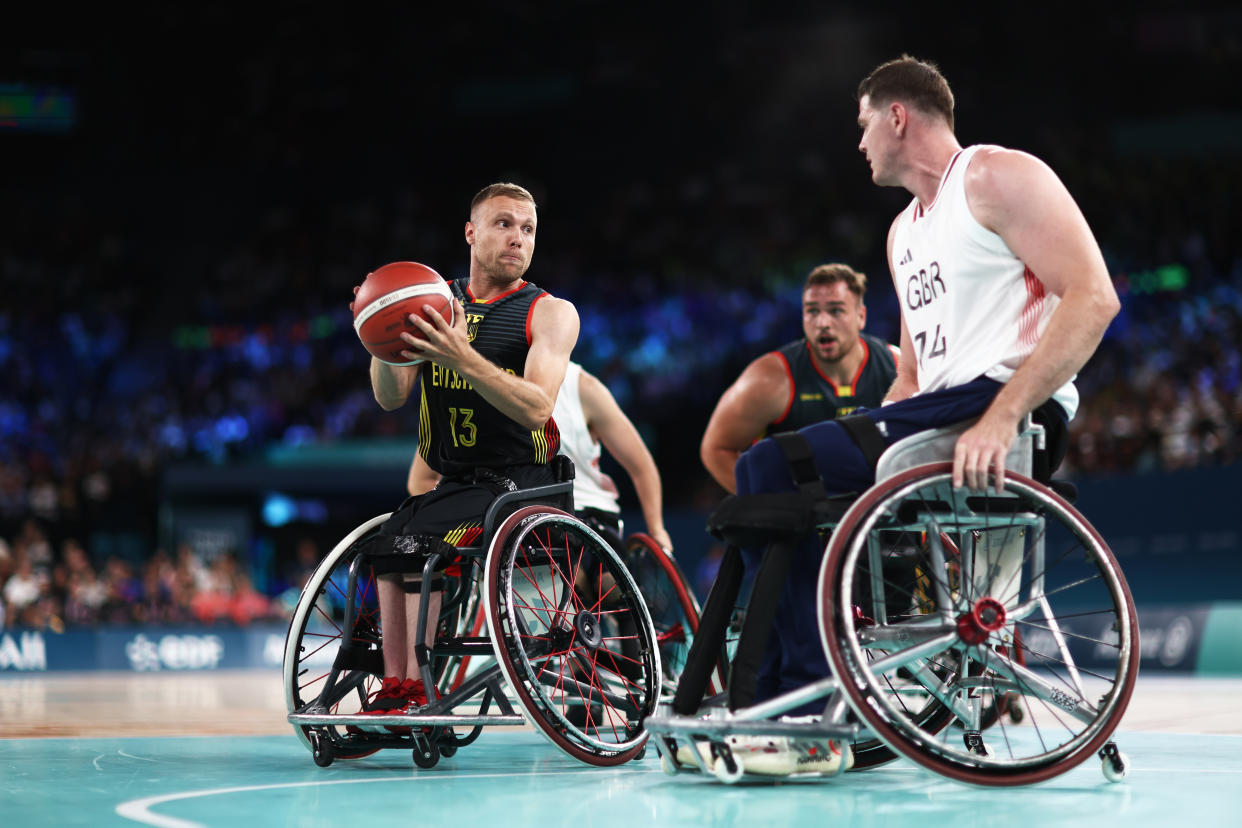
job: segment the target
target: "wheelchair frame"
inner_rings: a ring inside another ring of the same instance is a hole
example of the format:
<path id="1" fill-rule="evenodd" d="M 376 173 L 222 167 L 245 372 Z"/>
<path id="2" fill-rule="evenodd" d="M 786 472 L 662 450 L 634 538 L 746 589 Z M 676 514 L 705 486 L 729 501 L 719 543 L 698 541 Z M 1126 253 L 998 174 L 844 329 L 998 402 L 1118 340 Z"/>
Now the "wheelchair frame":
<path id="1" fill-rule="evenodd" d="M 480 546 L 453 548 L 463 571 L 443 606 L 436 626 L 448 622 L 456 634 L 438 639 L 431 650 L 425 644 L 435 574 L 443 562 L 441 551 L 432 551 L 422 564 L 421 596 L 414 653 L 431 701 L 416 713 L 341 713 L 337 707 L 348 700 L 365 709 L 367 686 L 383 673 L 379 612 L 367 608 L 370 557 L 363 543 L 388 516 L 374 517 L 351 532 L 327 555 L 303 589 L 285 644 L 284 673 L 288 719 L 318 765 L 327 766 L 336 758 L 360 758 L 385 748 L 412 748 L 415 764 L 426 768 L 475 740 L 484 726 L 517 726 L 530 723 L 568 754 L 592 765 L 616 765 L 641 755 L 647 738 L 640 722 L 653 711 L 660 693 L 660 664 L 653 626 L 639 590 L 612 548 L 580 520 L 552 506 L 536 503 L 572 495 L 572 481 L 500 494 L 486 510 Z M 564 588 L 564 578 L 588 561 L 611 579 L 612 589 L 588 608 L 576 590 Z M 476 618 L 460 611 L 477 591 L 477 567 L 481 567 L 488 636 L 460 635 Z M 320 623 L 339 644 L 324 675 L 308 675 L 323 644 L 309 632 L 312 622 Z M 436 668 L 450 659 L 490 657 L 496 661 L 469 676 L 448 668 L 439 687 Z M 560 711 L 544 686 L 552 679 L 541 677 L 556 662 Z M 345 600 L 343 619 L 319 604 L 333 598 Z M 572 695 L 585 714 L 585 723 L 571 721 Z M 633 627 L 632 636 L 606 635 L 621 622 Z M 346 586 L 341 589 L 339 567 L 348 562 Z M 476 713 L 455 712 L 470 702 L 479 704 Z M 629 656 L 611 651 L 613 645 L 632 648 Z M 454 728 L 470 730 L 461 738 Z M 601 720 L 591 722 L 597 708 Z"/>
<path id="2" fill-rule="evenodd" d="M 733 736 L 786 737 L 820 750 L 852 742 L 855 771 L 903 757 L 969 785 L 1014 785 L 1045 781 L 1097 753 L 1108 781 L 1120 780 L 1129 764 L 1111 739 L 1132 691 L 1138 663 L 1137 618 L 1121 571 L 1100 536 L 1058 493 L 1026 477 L 1045 434 L 1028 416 L 1007 458 L 1004 495 L 957 495 L 947 481 L 953 445 L 972 421 L 909 436 L 890 447 L 879 460 L 876 484 L 854 500 L 842 517 L 817 524 L 832 532 L 820 570 L 818 612 L 821 637 L 833 675 L 761 703 L 730 710 L 718 696 L 692 715 L 678 715 L 666 704 L 647 722 L 666 773 L 695 769 L 730 784 L 745 778 L 822 779 L 823 773 L 794 773 L 783 777 L 752 776 L 728 744 Z M 1116 640 L 1072 641 L 1048 604 L 1054 589 L 1067 592 L 1093 582 L 1104 585 L 1090 599 L 1111 601 Z M 1054 529 L 1058 543 L 1067 531 L 1099 572 L 1067 585 L 1045 584 L 1045 576 L 1057 563 L 1047 548 Z M 1083 642 L 1115 653 L 1115 680 L 1096 703 L 1070 651 Z M 903 562 L 897 545 L 920 543 L 916 558 L 924 568 L 905 593 L 886 571 Z M 1029 731 L 1014 725 L 1032 714 L 1053 722 L 1052 746 L 1026 747 Z M 815 701 L 825 702 L 823 717 L 814 722 L 779 721 L 780 716 Z M 993 750 L 980 732 L 997 721 L 1004 741 Z M 999 707 L 1026 703 L 1007 726 Z M 954 748 L 947 737 L 952 728 L 961 728 L 964 747 Z M 1021 626 L 1044 643 L 1033 648 L 1016 630 Z M 781 554 L 774 540 L 766 555 Z M 1036 669 L 1025 666 L 1031 656 L 1040 662 Z M 831 776 L 848 768 L 843 760 Z"/>

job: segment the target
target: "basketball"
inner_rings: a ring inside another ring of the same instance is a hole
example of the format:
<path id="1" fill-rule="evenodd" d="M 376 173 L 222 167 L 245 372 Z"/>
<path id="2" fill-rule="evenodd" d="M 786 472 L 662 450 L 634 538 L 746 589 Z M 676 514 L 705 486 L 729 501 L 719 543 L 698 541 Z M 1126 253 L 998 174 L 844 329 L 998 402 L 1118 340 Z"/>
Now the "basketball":
<path id="1" fill-rule="evenodd" d="M 407 360 L 400 352 L 409 348 L 400 335 L 404 330 L 419 338 L 425 338 L 409 318 L 412 313 L 429 320 L 422 305 L 429 305 L 438 311 L 449 324 L 453 324 L 453 310 L 450 290 L 446 281 L 433 269 L 417 262 L 394 262 L 385 265 L 368 274 L 353 301 L 354 324 L 355 330 L 367 351 L 387 364 L 400 366 L 422 363 L 423 359 Z"/>

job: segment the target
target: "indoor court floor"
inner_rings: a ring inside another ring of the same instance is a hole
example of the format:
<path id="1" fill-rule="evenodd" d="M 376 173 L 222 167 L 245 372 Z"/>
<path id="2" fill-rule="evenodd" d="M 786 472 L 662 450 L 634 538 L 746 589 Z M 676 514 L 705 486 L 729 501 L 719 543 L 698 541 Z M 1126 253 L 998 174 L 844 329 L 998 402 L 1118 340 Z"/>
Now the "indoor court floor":
<path id="1" fill-rule="evenodd" d="M 416 769 L 407 751 L 383 751 L 365 759 L 319 768 L 285 722 L 280 676 L 276 671 L 184 674 L 53 674 L 0 677 L 0 822 L 4 825 L 302 826 L 465 825 L 669 826 L 763 824 L 898 826 L 1103 825 L 1162 826 L 1193 821 L 1199 826 L 1242 825 L 1242 680 L 1142 676 L 1117 740 L 1134 765 L 1126 781 L 1109 785 L 1093 760 L 1043 785 L 1009 789 L 978 789 L 944 779 L 903 760 L 880 768 L 823 781 L 727 786 L 694 774 L 665 776 L 653 748 L 642 760 L 614 769 L 592 768 L 570 759 L 531 729 L 494 729 L 431 770 Z"/>

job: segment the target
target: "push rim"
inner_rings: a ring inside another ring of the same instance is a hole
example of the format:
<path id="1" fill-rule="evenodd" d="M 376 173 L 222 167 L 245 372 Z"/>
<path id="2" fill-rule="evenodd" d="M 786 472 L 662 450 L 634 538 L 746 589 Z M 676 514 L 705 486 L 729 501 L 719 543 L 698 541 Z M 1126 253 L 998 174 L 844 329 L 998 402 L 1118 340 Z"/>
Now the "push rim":
<path id="1" fill-rule="evenodd" d="M 985 785 L 1029 784 L 1051 778 L 1088 758 L 1105 743 L 1120 720 L 1132 692 L 1138 663 L 1137 620 L 1127 585 L 1108 547 L 1085 519 L 1056 493 L 1022 475 L 1007 472 L 1003 497 L 962 492 L 951 488 L 951 463 L 937 463 L 913 468 L 875 486 L 850 509 L 831 540 L 821 575 L 821 634 L 833 668 L 854 710 L 878 738 L 913 761 L 960 781 Z M 926 580 L 931 599 L 910 590 L 908 607 L 896 607 L 891 618 L 867 618 L 855 608 L 880 604 L 876 614 L 887 616 L 889 608 L 869 594 L 870 585 L 889 584 L 880 532 L 913 532 L 920 528 L 957 534 L 973 552 L 964 558 L 956 583 L 943 544 L 928 544 L 928 570 L 942 573 Z M 1003 692 L 1022 709 L 1024 725 L 997 721 L 985 755 L 970 749 L 961 733 L 981 731 L 979 695 Z M 959 726 L 932 733 L 901 709 L 899 684 L 936 694 Z M 987 597 L 998 598 L 1011 622 L 988 634 L 981 644 L 969 644 L 958 626 Z M 905 632 L 907 644 L 884 647 L 885 659 L 873 659 L 878 640 Z M 931 682 L 932 667 L 948 676 Z M 939 547 L 941 564 L 932 562 Z"/>

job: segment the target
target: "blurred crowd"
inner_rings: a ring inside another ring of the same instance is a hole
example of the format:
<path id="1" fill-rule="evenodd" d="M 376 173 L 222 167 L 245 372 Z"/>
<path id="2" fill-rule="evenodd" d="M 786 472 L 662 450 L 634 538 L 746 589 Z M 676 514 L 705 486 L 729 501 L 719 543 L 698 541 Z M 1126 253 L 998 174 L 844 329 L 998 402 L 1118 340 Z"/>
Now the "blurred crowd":
<path id="1" fill-rule="evenodd" d="M 169 625 L 248 625 L 254 622 L 286 620 L 296 605 L 297 595 L 319 560 L 320 550 L 311 538 L 300 539 L 291 562 L 272 583 L 271 596 L 256 589 L 246 566 L 235 554 L 221 554 L 206 562 L 190 544 L 182 543 L 172 555 L 159 548 L 135 561 L 113 553 L 97 566 L 79 538 L 66 536 L 57 543 L 37 518 L 27 519 L 11 540 L 0 539 L 0 629 L 15 627 L 63 632 L 70 627 L 142 624 Z"/>
<path id="2" fill-rule="evenodd" d="M 0 204 L 0 277 L 10 301 L 0 305 L 0 597 L 4 624 L 52 628 L 113 622 L 245 622 L 285 613 L 305 545 L 279 550 L 277 574 L 255 589 L 244 548 L 206 560 L 202 549 L 160 549 L 161 476 L 173 463 L 228 464 L 275 445 L 296 446 L 414 433 L 409 414 L 385 415 L 374 403 L 347 307 L 351 287 L 383 262 L 414 258 L 454 278 L 468 267 L 461 232 L 470 195 L 493 178 L 488 130 L 503 117 L 516 144 L 504 151 L 539 173 L 501 172 L 533 189 L 540 203 L 539 245 L 530 279 L 578 305 L 583 327 L 574 358 L 606 382 L 647 440 L 663 472 L 668 509 L 709 509 L 722 494 L 698 464 L 697 445 L 715 400 L 752 358 L 799 335 L 799 287 L 811 266 L 841 260 L 869 274 L 867 331 L 897 341 L 898 317 L 884 253 L 885 232 L 905 197 L 873 186 L 856 151 L 851 97 L 858 55 L 845 73 L 822 72 L 823 50 L 789 50 L 801 28 L 721 27 L 718 52 L 691 60 L 674 49 L 637 52 L 603 44 L 568 82 L 537 72 L 507 87 L 480 80 L 478 50 L 377 48 L 364 57 L 328 55 L 334 24 L 309 32 L 275 12 L 277 30 L 225 68 L 169 59 L 169 79 L 95 56 L 96 107 L 121 106 L 137 84 L 158 107 L 61 137 L 0 135 L 13 163 Z M 977 97 L 992 101 L 981 138 L 1031 149 L 1061 174 L 1096 232 L 1123 303 L 1122 312 L 1078 380 L 1083 397 L 1063 475 L 1133 474 L 1238 462 L 1242 441 L 1242 162 L 1192 130 L 1159 132 L 1170 146 L 1139 147 L 1105 119 L 1104 104 L 1143 107 L 1146 90 L 1117 89 L 1106 98 L 1078 87 L 1110 78 L 1059 78 L 1056 65 L 1036 68 L 1081 94 L 1042 98 L 1039 125 L 1001 89 L 1005 78 L 961 78 L 964 131 L 984 121 Z M 1114 50 L 1115 77 L 1127 76 L 1149 51 L 1178 56 L 1164 71 L 1202 75 L 1164 28 Z M 395 77 L 409 60 L 448 61 L 435 77 L 462 78 L 449 92 L 410 82 L 394 93 L 368 84 L 378 62 Z M 171 44 L 187 25 L 171 12 L 157 21 Z M 750 114 L 719 129 L 719 116 L 740 100 Z M 612 139 L 619 111 L 627 113 L 626 147 Z M 1205 71 L 1229 55 L 1202 49 Z M 1129 29 L 1114 26 L 1091 37 L 1124 38 Z M 668 78 L 668 95 L 653 94 L 652 77 Z M 638 14 L 632 30 L 649 39 L 650 25 Z M 1178 93 L 1211 95 L 1195 80 Z M 873 21 L 876 34 L 892 29 L 888 18 Z M 576 131 L 545 128 L 563 117 Z"/>

